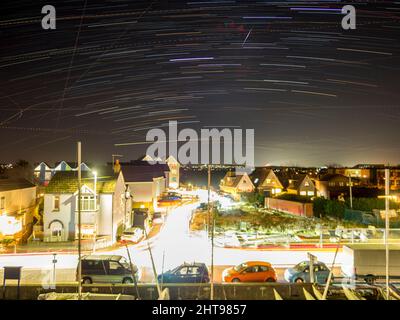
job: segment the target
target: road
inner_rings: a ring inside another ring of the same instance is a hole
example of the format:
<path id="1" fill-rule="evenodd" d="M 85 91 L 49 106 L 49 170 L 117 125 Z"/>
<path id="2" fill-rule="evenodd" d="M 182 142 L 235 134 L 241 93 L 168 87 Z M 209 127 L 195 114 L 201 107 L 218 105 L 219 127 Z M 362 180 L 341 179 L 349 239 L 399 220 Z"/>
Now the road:
<path id="1" fill-rule="evenodd" d="M 148 246 L 150 246 L 156 267 L 157 273 L 171 269 L 185 262 L 204 262 L 211 266 L 211 245 L 204 232 L 191 233 L 188 228 L 192 210 L 197 207 L 199 203 L 188 203 L 170 210 L 164 223 L 159 233 L 147 241 L 143 241 L 139 244 L 128 246 L 133 262 L 141 269 L 141 282 L 150 282 L 154 281 L 151 261 Z M 227 266 L 236 265 L 245 261 L 254 260 L 268 261 L 277 269 L 279 277 L 283 282 L 282 273 L 285 268 L 307 259 L 307 251 L 273 250 L 255 250 L 235 249 L 214 247 L 215 280 L 220 282 L 222 270 Z M 51 283 L 53 278 L 53 255 L 48 253 L 40 254 L 32 254 L 0 255 L 0 268 L 7 266 L 23 266 L 22 277 L 22 283 L 41 283 L 45 285 Z M 57 282 L 69 282 L 75 280 L 75 274 L 78 258 L 77 254 L 66 254 L 57 254 L 56 275 Z M 319 260 L 324 262 L 329 266 L 332 262 L 334 254 L 333 250 L 318 251 L 314 249 L 313 254 L 317 256 Z M 127 249 L 123 247 L 108 251 L 103 251 L 98 254 L 113 254 L 127 256 Z M 207 192 L 203 189 L 200 195 L 200 202 L 206 201 Z M 339 253 L 336 263 L 341 264 L 341 256 Z M 0 280 L 3 277 L 1 269 Z"/>

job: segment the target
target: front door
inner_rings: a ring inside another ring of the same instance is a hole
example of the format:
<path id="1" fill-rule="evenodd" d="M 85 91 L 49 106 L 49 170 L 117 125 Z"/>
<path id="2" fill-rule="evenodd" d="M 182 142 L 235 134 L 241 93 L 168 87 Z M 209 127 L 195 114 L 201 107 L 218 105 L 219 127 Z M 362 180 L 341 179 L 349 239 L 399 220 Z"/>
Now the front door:
<path id="1" fill-rule="evenodd" d="M 53 242 L 58 242 L 63 241 L 64 229 L 62 225 L 59 221 L 53 221 L 50 226 L 50 233 L 51 231 L 50 237 L 50 241 Z"/>

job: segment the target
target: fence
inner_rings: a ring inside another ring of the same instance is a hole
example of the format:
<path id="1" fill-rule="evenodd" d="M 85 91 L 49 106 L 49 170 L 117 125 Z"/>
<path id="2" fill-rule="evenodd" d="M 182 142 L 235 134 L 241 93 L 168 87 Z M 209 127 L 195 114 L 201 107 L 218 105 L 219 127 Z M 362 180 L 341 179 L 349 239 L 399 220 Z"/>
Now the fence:
<path id="1" fill-rule="evenodd" d="M 276 210 L 292 214 L 301 216 L 312 217 L 313 215 L 313 204 L 311 203 L 303 203 L 299 202 L 267 197 L 265 199 L 265 208 Z"/>

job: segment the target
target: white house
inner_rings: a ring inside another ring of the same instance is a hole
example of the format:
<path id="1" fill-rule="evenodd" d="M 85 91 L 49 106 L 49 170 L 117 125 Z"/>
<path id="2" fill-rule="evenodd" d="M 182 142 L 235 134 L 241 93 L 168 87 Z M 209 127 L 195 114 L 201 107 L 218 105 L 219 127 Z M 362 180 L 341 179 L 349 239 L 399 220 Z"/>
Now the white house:
<path id="1" fill-rule="evenodd" d="M 100 174 L 96 177 L 89 171 L 82 171 L 81 196 L 81 223 L 82 239 L 89 239 L 95 237 L 110 237 L 112 242 L 116 241 L 118 236 L 122 233 L 125 228 L 130 226 L 131 222 L 131 203 L 122 173 L 114 174 L 113 172 Z M 78 236 L 78 180 L 76 171 L 60 171 L 55 174 L 45 190 L 44 201 L 44 215 L 43 219 L 44 227 L 44 241 L 50 242 L 63 241 L 74 241 Z"/>
<path id="2" fill-rule="evenodd" d="M 220 183 L 220 190 L 227 193 L 232 194 L 235 198 L 239 199 L 241 193 L 247 193 L 252 192 L 256 189 L 249 176 L 244 171 L 243 173 L 228 171 Z"/>
<path id="3" fill-rule="evenodd" d="M 168 172 L 168 166 L 164 164 L 155 164 L 151 165 L 144 161 L 140 164 L 137 160 L 135 164 L 127 165 L 123 165 L 121 169 L 124 175 L 126 184 L 129 188 L 132 195 L 133 207 L 136 208 L 146 208 L 152 210 L 157 210 L 157 202 L 162 193 L 166 191 L 166 175 Z"/>

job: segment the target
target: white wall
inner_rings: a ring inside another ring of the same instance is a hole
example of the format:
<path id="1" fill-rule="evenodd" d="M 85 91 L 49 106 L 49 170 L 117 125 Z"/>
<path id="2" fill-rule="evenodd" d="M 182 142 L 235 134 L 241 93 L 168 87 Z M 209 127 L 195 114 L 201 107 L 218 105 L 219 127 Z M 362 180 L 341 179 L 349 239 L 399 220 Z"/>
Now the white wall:
<path id="1" fill-rule="evenodd" d="M 75 196 L 72 194 L 59 194 L 60 198 L 60 211 L 54 211 L 54 194 L 44 194 L 44 212 L 43 216 L 44 230 L 44 240 L 50 241 L 50 239 L 45 239 L 51 236 L 50 223 L 55 220 L 59 220 L 63 224 L 64 228 L 63 237 L 61 241 L 74 240 L 75 236 Z"/>
<path id="2" fill-rule="evenodd" d="M 153 198 L 153 182 L 132 182 L 134 183 L 129 183 L 130 191 L 133 197 L 133 201 L 138 202 L 151 202 Z"/>
<path id="3" fill-rule="evenodd" d="M 112 228 L 113 230 L 112 221 L 112 217 L 113 195 L 111 194 L 101 194 L 100 196 L 99 203 L 100 209 L 98 219 L 98 234 L 99 236 L 103 236 L 112 235 Z"/>

